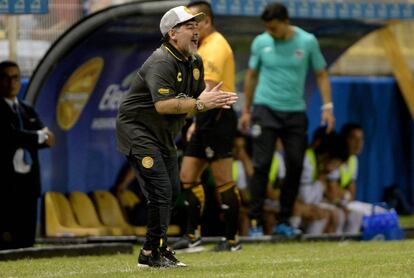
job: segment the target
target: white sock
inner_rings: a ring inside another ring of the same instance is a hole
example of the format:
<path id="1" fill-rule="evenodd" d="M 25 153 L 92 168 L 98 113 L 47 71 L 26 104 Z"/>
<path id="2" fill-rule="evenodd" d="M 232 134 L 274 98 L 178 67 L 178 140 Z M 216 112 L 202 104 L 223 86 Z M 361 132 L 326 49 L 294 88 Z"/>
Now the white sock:
<path id="1" fill-rule="evenodd" d="M 291 220 L 289 221 L 291 226 L 294 228 L 299 228 L 299 227 L 301 223 L 301 217 L 297 216 L 293 216 L 289 219 Z"/>

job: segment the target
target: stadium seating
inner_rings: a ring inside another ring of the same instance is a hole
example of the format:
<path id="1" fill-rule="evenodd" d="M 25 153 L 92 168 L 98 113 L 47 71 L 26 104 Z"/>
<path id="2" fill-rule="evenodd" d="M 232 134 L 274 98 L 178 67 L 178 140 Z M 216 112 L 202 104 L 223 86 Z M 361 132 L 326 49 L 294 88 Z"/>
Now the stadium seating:
<path id="1" fill-rule="evenodd" d="M 68 198 L 62 193 L 58 192 L 46 192 L 44 197 L 45 209 L 45 237 L 73 237 L 96 236 L 123 236 L 127 235 L 146 236 L 146 227 L 142 226 L 135 226 L 128 223 L 122 209 L 126 207 L 132 207 L 140 202 L 139 198 L 131 191 L 122 192 L 119 196 L 119 201 L 113 194 L 108 191 L 96 191 L 92 193 L 92 201 L 90 197 L 82 192 L 73 192 L 69 193 Z M 168 230 L 168 235 L 173 236 L 181 234 L 179 225 L 169 225 Z"/>
<path id="2" fill-rule="evenodd" d="M 117 200 L 113 194 L 108 191 L 96 191 L 92 193 L 92 195 L 94 201 L 99 215 L 102 222 L 105 226 L 116 227 L 122 229 L 124 235 L 131 235 L 144 236 L 146 233 L 146 227 L 134 226 L 130 225 L 126 220 L 121 210 L 121 208 Z"/>
<path id="3" fill-rule="evenodd" d="M 140 203 L 141 201 L 135 193 L 129 190 L 123 190 L 117 194 L 117 197 L 120 203 L 123 208 L 132 208 L 136 205 Z"/>
<path id="4" fill-rule="evenodd" d="M 125 190 L 118 193 L 117 196 L 124 215 L 126 220 L 127 219 L 127 215 L 126 211 L 127 209 L 131 209 L 136 205 L 140 203 L 141 201 L 137 195 L 132 191 L 128 190 Z M 180 234 L 181 228 L 177 225 L 172 224 L 168 226 L 167 235 L 171 236 L 175 236 Z"/>
<path id="5" fill-rule="evenodd" d="M 104 226 L 100 221 L 96 210 L 91 200 L 88 195 L 83 192 L 71 192 L 69 195 L 69 200 L 72 206 L 74 214 L 80 226 L 85 227 L 98 227 L 106 229 L 106 234 L 108 235 L 119 236 L 124 234 L 122 228 L 116 227 L 112 227 Z"/>
<path id="6" fill-rule="evenodd" d="M 62 193 L 56 192 L 47 192 L 44 199 L 45 205 L 45 233 L 47 237 L 61 237 L 68 236 L 66 237 L 85 236 L 101 236 L 107 234 L 107 229 L 100 227 L 82 227 L 76 222 L 75 217 L 73 213 L 72 208 L 68 200 Z"/>

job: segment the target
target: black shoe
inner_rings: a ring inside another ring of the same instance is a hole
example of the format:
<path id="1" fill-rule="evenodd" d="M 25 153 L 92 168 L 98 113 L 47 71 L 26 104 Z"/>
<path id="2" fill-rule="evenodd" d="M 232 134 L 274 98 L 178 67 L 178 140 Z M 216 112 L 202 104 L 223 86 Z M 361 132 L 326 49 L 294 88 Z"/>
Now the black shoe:
<path id="1" fill-rule="evenodd" d="M 158 267 L 162 268 L 175 267 L 176 265 L 168 259 L 161 255 L 160 251 L 158 249 L 152 250 L 150 254 L 149 255 L 145 255 L 143 250 L 142 248 L 138 257 L 138 267 Z"/>
<path id="2" fill-rule="evenodd" d="M 229 251 L 232 252 L 238 251 L 242 249 L 240 242 L 233 240 L 221 240 L 213 249 L 212 251 L 217 252 Z"/>
<path id="3" fill-rule="evenodd" d="M 171 245 L 172 250 L 178 250 L 181 252 L 188 252 L 186 253 L 198 252 L 202 251 L 205 249 L 201 246 L 202 242 L 202 241 L 201 237 L 191 240 L 189 236 L 188 235 L 184 235 L 183 237 L 178 240 L 178 241 Z"/>
<path id="4" fill-rule="evenodd" d="M 160 252 L 163 257 L 167 259 L 178 267 L 186 267 L 187 265 L 179 261 L 175 256 L 175 252 L 168 247 L 163 247 L 165 248 L 160 248 Z"/>

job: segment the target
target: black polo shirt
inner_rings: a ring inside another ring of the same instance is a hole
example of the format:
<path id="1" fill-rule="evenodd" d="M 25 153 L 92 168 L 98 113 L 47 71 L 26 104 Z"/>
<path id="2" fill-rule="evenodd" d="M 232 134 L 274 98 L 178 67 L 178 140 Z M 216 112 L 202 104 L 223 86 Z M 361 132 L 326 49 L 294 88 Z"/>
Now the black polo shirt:
<path id="1" fill-rule="evenodd" d="M 192 56 L 188 60 L 169 43 L 164 43 L 148 58 L 138 71 L 133 81 L 130 89 L 120 106 L 117 118 L 116 132 L 118 149 L 124 154 L 135 153 L 145 150 L 153 150 L 160 151 L 166 154 L 176 153 L 175 139 L 185 122 L 185 118 L 186 114 L 160 114 L 156 111 L 154 103 L 161 100 L 184 97 L 198 97 L 205 87 L 203 66 L 201 57 L 197 55 Z"/>

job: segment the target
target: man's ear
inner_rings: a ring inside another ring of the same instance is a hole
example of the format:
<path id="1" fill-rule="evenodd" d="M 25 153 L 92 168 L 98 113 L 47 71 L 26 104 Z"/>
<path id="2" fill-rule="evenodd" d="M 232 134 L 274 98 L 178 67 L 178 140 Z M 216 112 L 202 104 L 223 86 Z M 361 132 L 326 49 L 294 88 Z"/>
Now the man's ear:
<path id="1" fill-rule="evenodd" d="M 175 28 L 172 29 L 168 31 L 169 38 L 173 39 L 174 41 L 176 38 L 176 36 L 177 32 Z"/>

